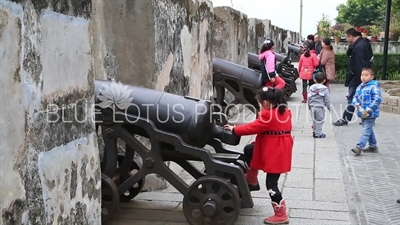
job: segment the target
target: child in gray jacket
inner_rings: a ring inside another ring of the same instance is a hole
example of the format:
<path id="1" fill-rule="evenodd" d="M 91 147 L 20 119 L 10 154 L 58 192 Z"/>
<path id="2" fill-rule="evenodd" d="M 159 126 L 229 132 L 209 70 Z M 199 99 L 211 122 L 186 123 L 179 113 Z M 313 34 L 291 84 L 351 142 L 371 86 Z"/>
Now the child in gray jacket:
<path id="1" fill-rule="evenodd" d="M 308 104 L 311 114 L 313 121 L 313 138 L 325 138 L 326 136 L 322 131 L 323 124 L 325 119 L 325 105 L 330 112 L 331 106 L 330 94 L 328 88 L 323 84 L 326 79 L 325 75 L 321 72 L 317 72 L 314 79 L 315 83 L 309 88 L 308 95 Z"/>

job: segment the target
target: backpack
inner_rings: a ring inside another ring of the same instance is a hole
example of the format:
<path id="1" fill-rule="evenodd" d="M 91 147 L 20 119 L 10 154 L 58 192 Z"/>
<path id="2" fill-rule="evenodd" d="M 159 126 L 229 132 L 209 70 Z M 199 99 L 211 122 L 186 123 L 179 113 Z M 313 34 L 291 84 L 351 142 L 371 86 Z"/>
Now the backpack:
<path id="1" fill-rule="evenodd" d="M 260 61 L 261 65 L 260 68 L 262 77 L 261 78 L 262 86 L 264 86 L 266 82 L 270 80 L 270 77 L 266 69 L 266 60 L 264 57 L 264 59 Z"/>

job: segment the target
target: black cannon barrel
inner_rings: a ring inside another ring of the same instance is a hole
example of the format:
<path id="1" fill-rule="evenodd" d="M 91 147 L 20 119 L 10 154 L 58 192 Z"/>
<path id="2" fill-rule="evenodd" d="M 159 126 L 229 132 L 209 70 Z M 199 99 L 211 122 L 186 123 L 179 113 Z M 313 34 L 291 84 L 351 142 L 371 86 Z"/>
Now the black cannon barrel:
<path id="1" fill-rule="evenodd" d="M 252 86 L 256 89 L 260 89 L 261 87 L 261 76 L 260 72 L 228 61 L 218 58 L 214 58 L 213 63 L 213 72 L 214 78 L 219 75 L 230 77 L 237 79 L 239 79 L 240 83 L 244 84 L 248 84 Z"/>
<path id="2" fill-rule="evenodd" d="M 248 52 L 248 67 L 252 69 L 254 69 L 260 71 L 260 67 L 261 63 L 260 62 L 257 54 L 252 53 Z M 276 68 L 278 68 L 278 65 L 281 63 L 285 64 L 289 64 L 291 63 L 291 59 L 287 56 L 279 53 L 275 53 L 276 59 Z"/>
<path id="3" fill-rule="evenodd" d="M 180 135 L 187 144 L 193 145 L 199 147 L 203 147 L 215 138 L 219 139 L 223 142 L 228 144 L 235 145 L 239 144 L 241 138 L 235 136 L 229 131 L 213 123 L 212 112 L 212 106 L 210 101 L 181 96 L 159 91 L 131 85 L 127 85 L 108 80 L 95 80 L 96 109 L 115 106 L 127 115 L 130 115 L 147 119 L 153 122 L 158 129 Z"/>
<path id="4" fill-rule="evenodd" d="M 288 50 L 294 53 L 300 54 L 302 53 L 302 49 L 300 48 L 300 44 L 299 46 L 292 44 L 290 45 L 288 45 Z"/>

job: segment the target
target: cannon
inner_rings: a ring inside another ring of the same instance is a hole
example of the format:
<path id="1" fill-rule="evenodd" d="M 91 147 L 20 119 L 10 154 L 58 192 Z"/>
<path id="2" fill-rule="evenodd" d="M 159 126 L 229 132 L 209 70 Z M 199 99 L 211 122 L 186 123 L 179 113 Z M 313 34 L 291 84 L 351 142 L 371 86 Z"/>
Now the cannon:
<path id="1" fill-rule="evenodd" d="M 288 55 L 293 56 L 297 57 L 295 58 L 300 58 L 300 57 L 303 53 L 304 51 L 303 44 L 299 44 L 289 43 L 288 46 Z"/>
<path id="2" fill-rule="evenodd" d="M 214 97 L 214 101 L 218 107 L 214 107 L 214 112 L 221 112 L 227 115 L 232 108 L 236 107 L 237 104 L 243 104 L 251 111 L 256 114 L 259 109 L 259 106 L 255 97 L 256 93 L 260 90 L 263 85 L 260 72 L 225 60 L 218 58 L 214 58 L 213 63 L 213 84 L 215 96 Z M 226 90 L 230 92 L 235 98 L 230 102 L 226 102 L 225 99 Z M 217 123 L 222 124 L 222 121 L 217 121 Z"/>
<path id="3" fill-rule="evenodd" d="M 238 217 L 240 208 L 250 208 L 254 206 L 244 175 L 244 168 L 237 163 L 243 157 L 243 153 L 223 148 L 222 143 L 233 145 L 239 144 L 241 138 L 215 124 L 216 117 L 227 119 L 218 112 L 214 112 L 210 101 L 181 96 L 140 87 L 118 83 L 108 80 L 95 80 L 95 113 L 96 127 L 101 136 L 105 146 L 101 164 L 102 204 L 102 222 L 108 221 L 117 209 L 119 202 L 128 202 L 140 193 L 143 186 L 146 175 L 153 173 L 157 174 L 164 178 L 183 195 L 183 212 L 190 225 L 202 225 L 205 218 L 209 218 L 212 224 L 234 224 Z M 164 163 L 168 161 L 175 162 L 188 172 L 197 181 L 190 185 L 186 183 Z M 122 140 L 125 144 L 125 151 L 122 155 L 118 153 L 117 140 Z M 205 166 L 205 171 L 201 171 L 189 161 L 203 161 Z M 148 138 L 150 142 L 150 148 L 141 142 L 138 137 Z M 215 153 L 205 149 L 205 144 L 214 147 Z M 194 211 L 200 212 L 197 216 Z"/>
<path id="4" fill-rule="evenodd" d="M 296 86 L 295 81 L 299 76 L 297 69 L 294 66 L 291 62 L 292 62 L 290 57 L 288 56 L 282 55 L 284 54 L 275 53 L 277 62 L 276 65 L 276 71 L 285 82 L 286 84 L 284 89 L 285 97 L 288 98 L 295 92 L 297 91 L 297 87 Z M 261 70 L 260 68 L 261 64 L 259 60 L 257 55 L 253 53 L 248 53 L 248 67 L 257 71 L 260 72 Z"/>

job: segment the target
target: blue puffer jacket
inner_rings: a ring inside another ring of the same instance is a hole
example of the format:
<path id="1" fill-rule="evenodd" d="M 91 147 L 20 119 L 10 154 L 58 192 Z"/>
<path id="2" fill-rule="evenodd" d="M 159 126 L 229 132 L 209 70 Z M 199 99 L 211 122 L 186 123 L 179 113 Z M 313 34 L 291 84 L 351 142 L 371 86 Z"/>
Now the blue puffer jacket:
<path id="1" fill-rule="evenodd" d="M 364 84 L 364 83 L 361 84 L 357 87 L 356 92 L 352 100 L 352 105 L 355 105 L 357 103 L 366 111 L 371 115 L 367 118 L 375 118 L 379 117 L 379 106 L 381 103 L 382 97 L 380 88 L 380 84 L 377 80 L 372 80 L 368 82 Z M 359 109 L 357 113 L 358 117 L 362 118 L 362 114 Z"/>

